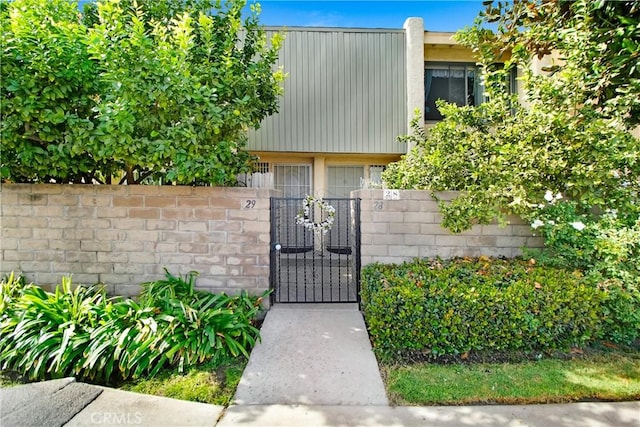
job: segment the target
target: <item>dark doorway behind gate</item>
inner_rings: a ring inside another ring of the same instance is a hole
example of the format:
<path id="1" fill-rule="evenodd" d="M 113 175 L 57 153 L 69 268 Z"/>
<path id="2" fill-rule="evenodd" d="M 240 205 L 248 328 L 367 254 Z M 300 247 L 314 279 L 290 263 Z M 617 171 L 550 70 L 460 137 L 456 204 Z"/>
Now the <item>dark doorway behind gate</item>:
<path id="1" fill-rule="evenodd" d="M 278 303 L 359 302 L 360 266 L 360 199 L 340 198 L 327 198 L 323 200 L 335 208 L 334 222 L 327 234 L 315 233 L 296 222 L 296 215 L 303 209 L 303 198 L 271 198 L 271 241 L 270 264 L 270 282 L 272 290 L 272 302 Z M 314 216 L 319 214 L 317 210 L 311 209 L 309 221 L 320 223 L 320 219 L 314 220 Z"/>

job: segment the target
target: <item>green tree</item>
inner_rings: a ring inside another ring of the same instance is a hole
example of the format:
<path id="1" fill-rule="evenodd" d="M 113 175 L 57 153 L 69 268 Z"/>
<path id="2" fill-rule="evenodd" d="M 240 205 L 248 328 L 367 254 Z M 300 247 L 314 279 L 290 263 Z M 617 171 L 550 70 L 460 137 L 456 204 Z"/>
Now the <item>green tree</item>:
<path id="1" fill-rule="evenodd" d="M 48 175 L 34 170 L 31 180 L 79 181 L 88 182 L 122 174 L 121 182 L 138 183 L 148 178 L 183 184 L 203 183 L 225 185 L 235 182 L 235 174 L 249 169 L 251 157 L 245 150 L 247 128 L 258 127 L 263 118 L 277 111 L 283 72 L 273 70 L 281 40 L 279 35 L 268 41 L 258 22 L 259 6 L 254 5 L 248 18 L 241 18 L 246 1 L 236 0 L 227 3 L 193 0 L 131 1 L 103 0 L 88 8 L 83 20 L 69 2 L 57 0 L 59 7 L 45 0 L 17 0 L 9 5 L 8 15 L 22 17 L 27 9 L 41 12 L 32 25 L 65 20 L 78 32 L 72 34 L 78 45 L 76 50 L 62 50 L 62 58 L 56 69 L 64 69 L 86 87 L 72 93 L 90 106 L 78 114 L 87 126 L 80 130 L 68 119 L 60 125 L 62 137 L 56 135 L 43 143 L 25 137 L 25 126 L 3 127 L 3 178 L 25 180 L 25 173 L 16 173 L 18 167 L 30 172 L 31 163 L 22 161 L 5 161 L 29 151 L 36 141 L 39 159 Z M 33 65 L 19 61 L 25 55 L 20 48 L 15 48 L 16 66 L 6 75 L 11 79 L 33 73 Z M 60 164 L 66 162 L 76 166 L 83 161 L 90 162 L 79 179 L 78 174 L 60 173 Z M 66 118 L 75 108 L 56 104 L 57 108 L 46 104 L 36 110 L 43 111 L 48 107 Z M 23 90 L 19 83 L 3 93 L 3 104 L 15 102 L 17 90 Z M 64 66 L 66 57 L 86 59 L 84 68 Z M 7 40 L 29 39 L 29 34 L 6 31 Z M 71 156 L 51 157 L 48 152 L 59 153 L 67 145 Z M 14 120 L 15 110 L 3 108 L 3 118 Z M 58 38 L 46 27 L 40 31 L 53 41 Z M 39 92 L 25 97 L 48 102 Z M 66 14 L 59 17 L 60 7 L 66 7 Z"/>
<path id="2" fill-rule="evenodd" d="M 488 5 L 487 11 L 474 27 L 458 33 L 458 40 L 475 51 L 483 71 L 488 102 L 478 107 L 461 107 L 440 103 L 439 107 L 445 118 L 427 133 L 423 131 L 421 118 L 414 119 L 412 136 L 404 137 L 416 146 L 399 162 L 388 168 L 384 175 L 388 186 L 434 190 L 460 190 L 460 195 L 450 202 L 441 204 L 445 227 L 461 232 L 476 223 L 485 223 L 495 220 L 503 221 L 508 212 L 532 216 L 547 194 L 577 200 L 589 211 L 595 207 L 617 209 L 623 212 L 638 203 L 640 168 L 640 143 L 628 130 L 637 123 L 637 108 L 640 96 L 637 62 L 637 38 L 632 42 L 625 42 L 627 35 L 634 31 L 627 24 L 639 21 L 637 7 L 633 2 L 624 2 L 620 5 L 582 0 L 571 2 L 542 2 L 519 0 Z M 515 66 L 522 72 L 519 81 L 525 95 L 525 102 L 508 92 L 505 78 Z M 542 74 L 532 72 L 531 60 L 534 56 L 552 55 L 559 60 Z M 602 41 L 615 33 L 619 35 L 617 47 L 603 48 Z M 616 52 L 599 57 L 597 66 L 593 60 L 606 48 Z M 483 25 L 488 22 L 497 23 L 497 31 L 490 31 Z M 496 67 L 494 63 L 506 56 L 503 67 Z M 631 72 L 628 79 L 621 77 L 622 69 Z M 631 48 L 627 54 L 618 50 Z"/>
<path id="3" fill-rule="evenodd" d="M 499 29 L 494 33 L 483 32 L 483 37 L 477 40 L 484 42 L 483 59 L 497 58 L 495 54 L 511 50 L 518 61 L 525 61 L 532 56 L 541 57 L 555 53 L 560 60 L 548 71 L 563 72 L 567 78 L 572 77 L 574 86 L 587 105 L 595 105 L 604 116 L 619 117 L 628 125 L 634 126 L 640 123 L 640 15 L 640 3 L 634 0 L 546 0 L 518 0 L 511 2 L 489 2 L 487 9 L 481 16 L 484 22 L 495 24 Z M 479 35 L 479 24 L 469 34 Z M 499 49 L 491 51 L 488 46 Z"/>
<path id="4" fill-rule="evenodd" d="M 79 154 L 83 147 L 77 145 L 79 140 L 86 139 L 93 127 L 92 110 L 96 105 L 96 65 L 90 58 L 83 42 L 86 36 L 87 29 L 78 21 L 78 10 L 75 4 L 66 0 L 16 0 L 3 8 L 0 13 L 1 39 L 1 116 L 0 127 L 2 146 L 0 162 L 2 178 L 21 182 L 59 180 L 78 182 L 92 177 L 96 170 L 107 167 L 92 156 Z"/>

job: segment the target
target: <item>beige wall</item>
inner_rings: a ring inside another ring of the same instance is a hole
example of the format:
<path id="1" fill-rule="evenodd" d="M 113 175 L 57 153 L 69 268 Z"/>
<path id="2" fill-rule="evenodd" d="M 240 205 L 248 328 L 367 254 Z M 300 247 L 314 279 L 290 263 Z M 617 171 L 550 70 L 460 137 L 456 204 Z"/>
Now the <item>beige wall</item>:
<path id="1" fill-rule="evenodd" d="M 406 71 L 406 110 L 407 130 L 409 134 L 413 132 L 409 125 L 415 114 L 416 110 L 422 114 L 424 109 L 425 101 L 424 94 L 424 62 L 423 58 L 424 44 L 423 40 L 424 36 L 424 22 L 422 18 L 409 18 L 404 23 L 406 62 L 405 67 Z"/>
<path id="2" fill-rule="evenodd" d="M 242 289 L 258 295 L 269 288 L 270 212 L 270 196 L 277 195 L 275 191 L 247 188 L 177 187 L 169 186 L 118 186 L 5 184 L 0 187 L 1 216 L 0 273 L 24 272 L 28 280 L 44 286 L 59 283 L 61 275 L 72 274 L 75 284 L 105 283 L 110 294 L 133 295 L 139 293 L 139 283 L 164 277 L 165 266 L 172 274 L 184 274 L 193 270 L 199 272 L 197 287 L 215 292 L 235 293 Z M 374 262 L 400 262 L 417 257 L 492 256 L 516 256 L 522 246 L 541 246 L 541 239 L 532 236 L 530 226 L 514 218 L 506 228 L 495 225 L 479 226 L 457 236 L 441 227 L 437 204 L 426 191 L 398 191 L 398 200 L 388 200 L 384 190 L 356 190 L 351 196 L 361 198 L 362 266 Z"/>
<path id="3" fill-rule="evenodd" d="M 165 267 L 173 274 L 184 274 L 192 270 L 200 273 L 197 283 L 199 288 L 232 293 L 244 289 L 259 294 L 269 288 L 269 240 L 270 234 L 269 189 L 151 186 L 121 186 L 4 184 L 0 187 L 2 232 L 0 272 L 23 271 L 28 279 L 42 285 L 58 283 L 62 274 L 73 274 L 74 283 L 93 284 L 99 282 L 107 283 L 110 294 L 137 295 L 140 283 L 163 277 Z"/>
<path id="4" fill-rule="evenodd" d="M 362 266 L 373 262 L 390 263 L 400 263 L 418 257 L 439 257 L 446 258 L 465 256 L 499 256 L 512 257 L 520 255 L 522 247 L 542 247 L 542 239 L 533 236 L 531 227 L 515 216 L 510 219 L 510 224 L 504 227 L 496 225 L 481 225 L 460 234 L 454 234 L 441 226 L 441 215 L 436 201 L 425 191 L 394 190 L 398 196 L 398 200 L 389 200 L 390 193 L 385 198 L 385 190 L 359 190 L 352 193 L 352 197 L 361 198 L 361 242 Z M 451 199 L 455 193 L 441 194 L 443 199 Z"/>
<path id="5" fill-rule="evenodd" d="M 289 153 L 267 152 L 253 152 L 259 157 L 259 161 L 271 164 L 304 164 L 312 166 L 312 191 L 314 196 L 323 197 L 327 194 L 328 177 L 327 176 L 327 168 L 331 166 L 343 165 L 346 166 L 365 166 L 365 178 L 367 178 L 368 171 L 366 166 L 375 165 L 385 165 L 400 160 L 400 154 L 390 154 L 386 155 L 378 154 L 340 154 L 318 153 Z"/>
<path id="6" fill-rule="evenodd" d="M 453 38 L 454 33 L 434 32 L 424 31 L 424 46 L 423 57 L 424 61 L 439 61 L 456 62 L 475 63 L 476 59 L 472 50 L 458 44 Z"/>

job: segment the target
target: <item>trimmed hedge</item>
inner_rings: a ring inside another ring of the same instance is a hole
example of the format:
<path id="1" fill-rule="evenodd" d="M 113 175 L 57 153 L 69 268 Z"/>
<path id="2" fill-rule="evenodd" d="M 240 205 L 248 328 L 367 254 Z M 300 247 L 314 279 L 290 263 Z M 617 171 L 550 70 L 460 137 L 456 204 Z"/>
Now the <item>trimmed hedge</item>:
<path id="1" fill-rule="evenodd" d="M 425 352 L 434 356 L 460 354 L 471 351 L 529 351 L 562 349 L 591 342 L 599 336 L 601 305 L 607 296 L 605 292 L 585 283 L 579 274 L 557 269 L 537 267 L 534 263 L 521 260 L 506 260 L 481 257 L 476 259 L 457 259 L 445 261 L 438 259 L 420 259 L 398 265 L 370 264 L 362 270 L 362 306 L 374 348 L 382 356 L 402 356 L 414 352 Z"/>
<path id="2" fill-rule="evenodd" d="M 602 339 L 616 343 L 629 345 L 633 343 L 640 338 L 640 276 L 635 277 L 629 276 L 624 279 L 617 278 L 597 281 L 598 285 L 602 288 L 606 290 L 606 298 L 602 305 Z"/>

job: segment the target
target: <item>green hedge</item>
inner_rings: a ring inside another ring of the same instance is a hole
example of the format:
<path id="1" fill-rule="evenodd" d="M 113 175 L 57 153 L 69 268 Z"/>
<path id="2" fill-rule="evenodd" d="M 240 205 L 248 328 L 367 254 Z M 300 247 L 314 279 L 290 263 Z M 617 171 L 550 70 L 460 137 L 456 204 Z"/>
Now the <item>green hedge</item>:
<path id="1" fill-rule="evenodd" d="M 416 260 L 398 265 L 370 264 L 362 270 L 362 306 L 374 347 L 381 356 L 402 356 L 411 352 L 427 352 L 433 356 L 459 354 L 470 351 L 524 351 L 562 349 L 591 342 L 599 336 L 601 322 L 601 306 L 606 297 L 606 292 L 585 283 L 578 273 L 571 273 L 564 270 L 538 267 L 533 263 L 520 260 L 504 260 L 481 257 L 477 259 L 457 259 L 446 261 L 435 259 Z"/>
<path id="2" fill-rule="evenodd" d="M 602 305 L 602 339 L 615 343 L 624 344 L 631 344 L 640 338 L 640 276 L 629 276 L 623 279 L 616 278 L 601 280 L 597 280 L 598 285 L 606 291 L 606 297 Z"/>
<path id="3" fill-rule="evenodd" d="M 248 356 L 248 352 L 259 337 L 259 331 L 254 325 L 256 316 L 260 308 L 260 299 L 246 295 L 230 296 L 194 290 L 195 274 L 191 273 L 185 278 L 173 276 L 167 272 L 167 279 L 143 284 L 143 290 L 138 300 L 119 298 L 108 298 L 101 286 L 72 286 L 71 278 L 65 277 L 52 293 L 32 284 L 26 284 L 12 275 L 2 281 L 0 288 L 0 368 L 15 371 L 33 380 L 70 376 L 107 383 L 142 376 L 154 376 L 161 368 L 174 366 L 180 371 L 199 363 L 216 358 L 243 355 Z"/>

